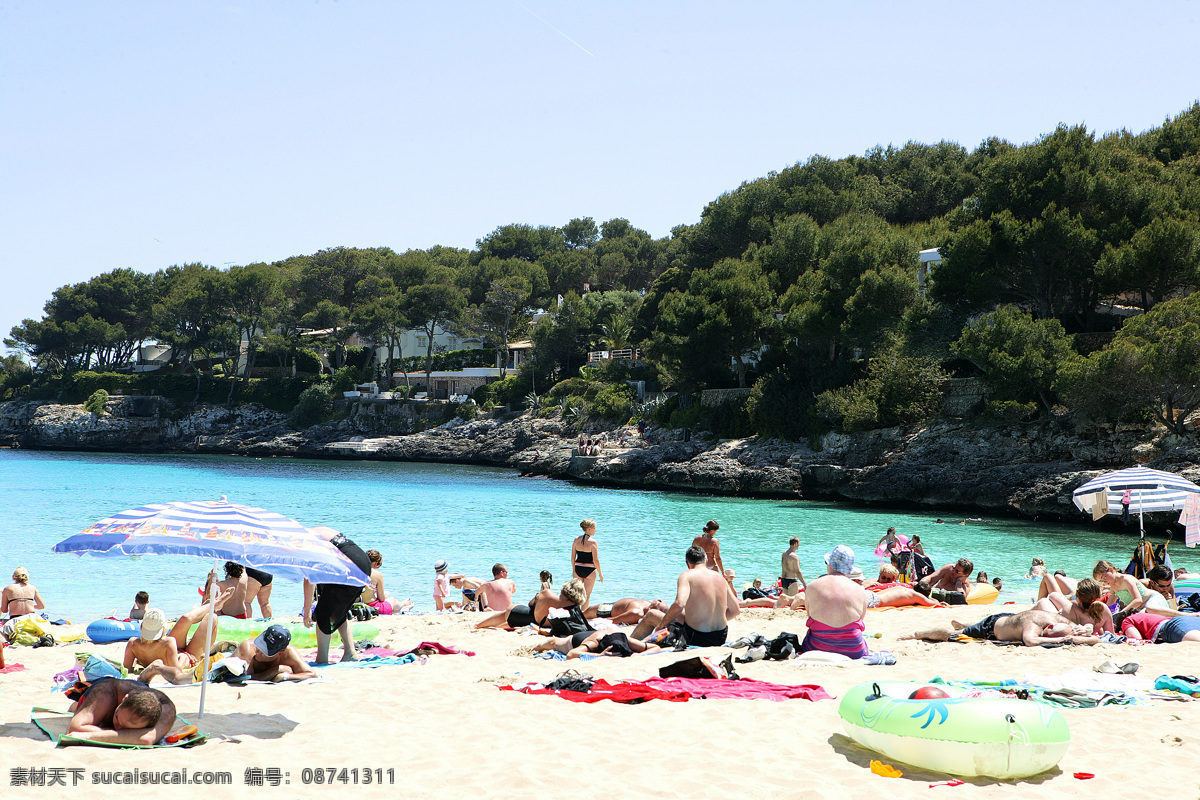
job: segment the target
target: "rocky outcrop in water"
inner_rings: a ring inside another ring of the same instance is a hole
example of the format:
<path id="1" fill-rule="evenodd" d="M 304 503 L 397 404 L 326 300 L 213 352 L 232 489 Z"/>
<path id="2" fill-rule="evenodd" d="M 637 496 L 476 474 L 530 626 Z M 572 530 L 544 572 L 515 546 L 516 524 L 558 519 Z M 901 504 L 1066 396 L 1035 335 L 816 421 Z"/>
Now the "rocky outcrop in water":
<path id="1" fill-rule="evenodd" d="M 284 415 L 252 405 L 233 408 L 202 406 L 185 413 L 157 398 L 123 398 L 110 401 L 109 413 L 99 418 L 78 406 L 39 402 L 0 403 L 0 445 L 33 449 L 219 453 L 236 455 L 374 459 L 471 463 L 513 468 L 530 475 L 543 475 L 631 488 L 862 502 L 1008 514 L 1073 521 L 1082 519 L 1069 500 L 1071 490 L 1096 472 L 1142 463 L 1200 480 L 1200 445 L 1147 427 L 1098 428 L 1086 433 L 1072 432 L 1056 422 L 995 427 L 943 420 L 926 426 L 824 436 L 817 449 L 804 444 L 754 438 L 717 441 L 701 433 L 687 442 L 677 431 L 629 448 L 608 449 L 599 458 L 573 456 L 576 432 L 558 420 L 522 416 L 453 421 L 421 433 L 382 436 L 378 419 L 364 414 L 303 431 L 291 430 Z"/>

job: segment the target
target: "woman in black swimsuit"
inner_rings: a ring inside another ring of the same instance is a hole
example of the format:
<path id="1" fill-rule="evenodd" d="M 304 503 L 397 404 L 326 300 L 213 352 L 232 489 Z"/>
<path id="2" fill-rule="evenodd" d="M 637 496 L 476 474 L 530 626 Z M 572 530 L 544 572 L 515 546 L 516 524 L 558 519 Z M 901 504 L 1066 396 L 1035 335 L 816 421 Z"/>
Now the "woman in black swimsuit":
<path id="1" fill-rule="evenodd" d="M 598 554 L 598 547 L 594 539 L 596 524 L 594 520 L 585 519 L 579 524 L 584 533 L 572 541 L 572 554 L 573 574 L 584 582 L 588 602 L 597 577 L 602 583 L 604 579 L 599 563 Z"/>

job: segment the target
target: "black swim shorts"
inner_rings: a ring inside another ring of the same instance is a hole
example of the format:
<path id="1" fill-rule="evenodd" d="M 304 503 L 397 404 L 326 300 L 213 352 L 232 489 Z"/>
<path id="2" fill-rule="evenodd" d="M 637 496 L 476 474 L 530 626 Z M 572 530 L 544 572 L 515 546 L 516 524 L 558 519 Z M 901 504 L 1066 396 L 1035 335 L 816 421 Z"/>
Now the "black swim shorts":
<path id="1" fill-rule="evenodd" d="M 1001 613 L 988 616 L 979 622 L 962 629 L 960 633 L 971 638 L 990 641 L 996 641 L 994 630 L 996 623 L 1000 618 L 1012 616 L 1012 613 Z"/>

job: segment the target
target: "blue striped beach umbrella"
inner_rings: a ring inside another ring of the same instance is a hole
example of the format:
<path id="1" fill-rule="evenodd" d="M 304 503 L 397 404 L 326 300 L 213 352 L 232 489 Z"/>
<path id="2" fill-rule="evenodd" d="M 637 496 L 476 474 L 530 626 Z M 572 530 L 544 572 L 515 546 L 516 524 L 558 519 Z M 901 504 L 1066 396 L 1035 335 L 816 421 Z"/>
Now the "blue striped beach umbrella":
<path id="1" fill-rule="evenodd" d="M 253 507 L 230 503 L 223 497 L 218 501 L 197 501 L 151 504 L 106 517 L 54 546 L 53 552 L 104 556 L 183 555 L 235 562 L 296 581 L 308 578 L 310 582 L 350 585 L 366 585 L 370 578 L 323 537 L 312 532 L 298 522 L 280 514 Z"/>
<path id="2" fill-rule="evenodd" d="M 1121 500 L 1126 491 L 1130 492 L 1129 514 L 1141 514 L 1175 510 L 1182 510 L 1189 495 L 1200 494 L 1200 486 L 1176 474 L 1142 467 L 1134 467 L 1105 474 L 1088 481 L 1073 492 L 1073 503 L 1082 511 L 1091 513 L 1102 491 L 1105 495 L 1109 514 L 1121 514 L 1123 510 Z"/>

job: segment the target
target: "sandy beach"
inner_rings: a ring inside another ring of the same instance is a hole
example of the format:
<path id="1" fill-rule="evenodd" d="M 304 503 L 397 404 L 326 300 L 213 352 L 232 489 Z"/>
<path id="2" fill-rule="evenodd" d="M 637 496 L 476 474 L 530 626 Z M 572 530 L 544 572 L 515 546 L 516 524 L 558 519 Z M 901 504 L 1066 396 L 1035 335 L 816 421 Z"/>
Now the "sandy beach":
<path id="1" fill-rule="evenodd" d="M 448 794 L 480 798 L 593 797 L 730 798 L 756 795 L 780 798 L 917 797 L 932 791 L 963 797 L 1058 798 L 1132 792 L 1175 798 L 1200 796 L 1200 701 L 1063 710 L 1072 730 L 1072 744 L 1057 769 L 1021 782 L 968 777 L 960 787 L 928 787 L 948 777 L 897 764 L 904 777 L 888 779 L 871 773 L 868 763 L 879 756 L 856 745 L 843 731 L 835 700 L 778 702 L 739 700 L 652 701 L 638 705 L 570 703 L 559 698 L 498 691 L 495 685 L 550 680 L 569 667 L 610 681 L 646 679 L 683 654 L 669 653 L 565 662 L 535 658 L 530 651 L 541 637 L 471 627 L 476 614 L 379 617 L 377 644 L 401 651 L 430 640 L 476 652 L 476 656 L 430 656 L 426 663 L 365 669 L 327 668 L 319 681 L 297 684 L 210 685 L 202 728 L 213 738 L 196 748 L 123 751 L 89 747 L 56 748 L 30 721 L 31 706 L 66 709 L 66 698 L 51 690 L 53 675 L 70 667 L 77 649 L 121 658 L 123 644 L 6 648 L 6 661 L 28 669 L 0 675 L 0 731 L 10 796 L 47 795 L 54 789 L 14 785 L 19 769 L 61 769 L 71 796 L 114 798 L 127 794 L 125 786 L 93 784 L 93 772 L 137 770 L 228 771 L 234 788 L 246 788 L 255 768 L 280 770 L 281 786 L 251 786 L 257 796 L 420 796 Z M 955 609 L 906 609 L 867 613 L 871 649 L 887 649 L 899 659 L 895 666 L 836 665 L 763 661 L 740 666 L 742 676 L 783 684 L 818 684 L 836 697 L 862 681 L 1020 678 L 1027 674 L 1054 676 L 1105 662 L 1137 662 L 1148 684 L 1159 674 L 1195 674 L 1200 666 L 1198 644 L 1035 648 L 897 641 L 898 635 L 944 620 L 976 621 L 1000 607 L 975 606 Z M 749 633 L 804 632 L 804 613 L 748 609 L 731 624 L 730 639 Z M 184 717 L 196 722 L 199 687 L 164 687 Z M 359 783 L 317 784 L 309 768 L 359 769 Z M 138 788 L 157 797 L 197 797 L 193 785 Z M 362 771 L 382 776 L 385 785 L 363 785 Z M 725 658 L 728 648 L 714 648 L 696 652 Z M 1073 773 L 1094 773 L 1094 779 L 1081 781 Z"/>

